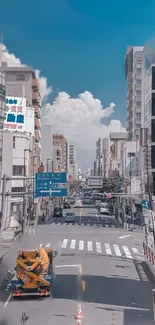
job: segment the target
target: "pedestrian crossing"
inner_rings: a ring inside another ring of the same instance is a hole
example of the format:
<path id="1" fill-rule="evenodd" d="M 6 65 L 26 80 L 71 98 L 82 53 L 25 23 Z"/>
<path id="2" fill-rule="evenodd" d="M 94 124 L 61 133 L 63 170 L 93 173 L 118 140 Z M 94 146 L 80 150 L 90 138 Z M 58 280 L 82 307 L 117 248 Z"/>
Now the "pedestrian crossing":
<path id="1" fill-rule="evenodd" d="M 126 246 L 120 246 L 116 244 L 103 243 L 99 242 L 88 241 L 73 239 L 69 239 L 65 238 L 61 243 L 61 247 L 62 251 L 66 249 L 73 251 L 74 250 L 81 252 L 99 254 L 110 256 L 115 256 L 129 259 L 130 261 L 131 259 L 142 260 L 143 255 L 142 250 L 138 250 L 137 248 L 133 247 L 129 248 Z M 50 242 L 45 244 L 43 243 L 40 244 L 40 247 L 50 248 L 53 245 Z"/>
<path id="2" fill-rule="evenodd" d="M 116 228 L 120 227 L 116 224 L 108 223 L 97 223 L 81 222 L 83 223 L 75 222 L 71 223 L 61 222 L 50 222 L 52 223 L 48 223 L 52 226 L 60 226 L 64 225 L 70 227 L 70 226 L 74 226 L 78 227 L 79 226 L 94 227 L 112 228 Z"/>

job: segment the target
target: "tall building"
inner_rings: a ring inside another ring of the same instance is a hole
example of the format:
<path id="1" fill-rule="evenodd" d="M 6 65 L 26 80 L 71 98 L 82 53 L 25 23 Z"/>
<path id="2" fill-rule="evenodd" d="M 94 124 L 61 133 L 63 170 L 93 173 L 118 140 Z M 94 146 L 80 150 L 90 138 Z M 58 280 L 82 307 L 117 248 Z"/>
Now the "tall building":
<path id="1" fill-rule="evenodd" d="M 5 86 L 5 72 L 4 74 L 1 70 L 1 65 L 0 68 L 0 178 L 2 175 L 2 158 L 3 142 L 3 125 L 5 113 L 6 108 L 5 97 L 6 93 Z"/>
<path id="2" fill-rule="evenodd" d="M 6 82 L 6 96 L 21 97 L 25 97 L 26 99 L 26 106 L 29 107 L 34 107 L 35 113 L 35 117 L 34 122 L 35 126 L 34 149 L 34 155 L 38 157 L 38 166 L 40 165 L 41 157 L 41 147 L 40 143 L 41 137 L 41 125 L 40 116 L 41 98 L 39 88 L 39 82 L 37 78 L 36 77 L 34 70 L 29 67 L 7 67 L 6 63 L 2 63 L 2 70 L 5 74 Z"/>
<path id="3" fill-rule="evenodd" d="M 142 104 L 143 102 L 142 109 L 142 114 L 141 145 L 142 145 L 141 150 L 141 155 L 143 167 L 142 168 L 143 187 L 144 193 L 148 194 L 148 181 L 147 174 L 149 174 L 150 191 L 154 197 L 155 195 L 155 49 L 144 47 L 143 66 L 143 87 Z"/>
<path id="4" fill-rule="evenodd" d="M 41 159 L 44 165 L 47 172 L 52 172 L 53 168 L 53 162 L 52 164 L 53 158 L 53 143 L 52 130 L 51 126 L 47 125 L 48 126 L 43 126 L 41 130 L 41 149 L 42 147 L 41 154 Z"/>
<path id="5" fill-rule="evenodd" d="M 110 133 L 109 137 L 110 141 L 110 154 L 109 152 L 110 160 L 110 164 L 109 177 L 114 178 L 118 177 L 120 176 L 121 158 L 121 153 L 122 143 L 125 142 L 126 142 L 127 134 L 126 132 L 118 132 L 116 133 Z"/>
<path id="6" fill-rule="evenodd" d="M 127 114 L 126 120 L 127 119 L 127 128 L 128 135 L 127 139 L 130 141 L 136 141 L 140 139 L 141 118 L 142 102 L 142 71 L 143 51 L 143 47 L 135 47 L 129 46 L 126 53 L 125 60 L 125 77 L 127 81 L 127 93 L 126 98 L 127 102 L 126 106 Z"/>
<path id="7" fill-rule="evenodd" d="M 58 171 L 62 172 L 64 171 L 68 172 L 68 143 L 64 136 L 61 134 L 53 134 L 53 166 L 54 172 L 58 172 Z"/>
<path id="8" fill-rule="evenodd" d="M 98 176 L 102 176 L 102 163 L 103 147 L 103 139 L 99 138 L 96 143 L 96 175 Z"/>
<path id="9" fill-rule="evenodd" d="M 103 141 L 103 153 L 102 164 L 103 176 L 104 178 L 108 178 L 109 177 L 110 163 L 110 139 L 108 138 L 104 138 Z"/>
<path id="10" fill-rule="evenodd" d="M 69 146 L 69 175 L 72 176 L 73 179 L 77 178 L 76 177 L 77 172 L 76 167 L 76 150 L 75 145 L 71 144 Z"/>

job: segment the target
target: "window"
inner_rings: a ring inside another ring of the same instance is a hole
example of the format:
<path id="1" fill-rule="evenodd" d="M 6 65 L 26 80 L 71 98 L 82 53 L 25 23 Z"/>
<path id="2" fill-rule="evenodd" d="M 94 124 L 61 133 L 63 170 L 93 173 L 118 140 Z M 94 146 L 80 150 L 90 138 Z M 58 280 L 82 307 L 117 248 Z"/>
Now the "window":
<path id="1" fill-rule="evenodd" d="M 155 169 L 155 146 L 151 146 L 151 165 L 152 169 Z"/>
<path id="2" fill-rule="evenodd" d="M 11 192 L 15 192 L 13 193 L 18 192 L 24 192 L 24 187 L 12 187 L 11 190 Z"/>
<path id="3" fill-rule="evenodd" d="M 153 92 L 152 97 L 152 116 L 155 116 L 155 94 Z"/>
<path id="4" fill-rule="evenodd" d="M 13 149 L 15 149 L 15 142 L 16 138 L 17 137 L 13 136 Z"/>
<path id="5" fill-rule="evenodd" d="M 25 75 L 23 74 L 17 74 L 17 80 L 21 81 L 25 80 Z"/>
<path id="6" fill-rule="evenodd" d="M 155 69 L 153 66 L 152 69 L 152 90 L 155 90 Z"/>
<path id="7" fill-rule="evenodd" d="M 152 120 L 151 123 L 152 130 L 151 135 L 151 142 L 155 142 L 155 120 Z"/>
<path id="8" fill-rule="evenodd" d="M 140 74 L 141 72 L 141 68 L 137 68 L 137 73 Z"/>
<path id="9" fill-rule="evenodd" d="M 136 80 L 136 84 L 138 85 L 141 85 L 141 80 Z"/>
<path id="10" fill-rule="evenodd" d="M 137 96 L 141 96 L 141 91 L 137 91 L 136 94 Z"/>
<path id="11" fill-rule="evenodd" d="M 13 168 L 13 176 L 24 176 L 25 172 L 24 174 L 24 170 L 26 170 L 25 166 L 19 165 L 14 165 Z"/>

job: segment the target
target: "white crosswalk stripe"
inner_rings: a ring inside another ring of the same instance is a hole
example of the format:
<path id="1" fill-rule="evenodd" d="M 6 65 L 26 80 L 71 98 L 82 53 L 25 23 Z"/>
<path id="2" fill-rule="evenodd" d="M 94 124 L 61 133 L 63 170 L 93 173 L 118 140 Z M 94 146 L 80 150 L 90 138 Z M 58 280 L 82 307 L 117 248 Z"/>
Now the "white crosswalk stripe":
<path id="1" fill-rule="evenodd" d="M 92 251 L 93 250 L 92 246 L 92 242 L 88 241 L 87 244 L 88 251 Z"/>
<path id="2" fill-rule="evenodd" d="M 96 249 L 98 253 L 102 253 L 101 244 L 102 243 L 96 242 Z"/>
<path id="3" fill-rule="evenodd" d="M 94 253 L 103 254 L 104 257 L 106 255 L 110 257 L 108 258 L 115 256 L 122 258 L 141 260 L 143 255 L 141 251 L 140 249 L 140 251 L 136 248 L 133 247 L 129 249 L 127 246 L 123 246 L 115 244 L 104 243 L 93 241 L 85 241 L 83 240 L 71 239 L 66 238 L 62 240 L 61 247 L 62 249 L 66 249 L 77 250 L 85 252 L 86 251 L 90 253 Z M 47 248 L 52 247 L 52 245 L 49 241 L 48 243 L 41 243 L 39 247 L 43 247 Z"/>
<path id="4" fill-rule="evenodd" d="M 110 223 L 105 223 L 91 224 L 90 222 L 86 223 L 83 223 L 83 221 L 80 225 L 84 227 L 84 226 L 89 227 L 96 227 L 111 228 L 116 228 L 119 227 L 115 225 Z M 69 223 L 65 222 L 53 222 L 49 225 L 54 226 L 79 226 L 79 224 L 78 222 Z"/>
<path id="5" fill-rule="evenodd" d="M 129 250 L 127 246 L 123 246 L 123 249 L 125 253 L 126 257 L 132 259 L 132 257 Z"/>
<path id="6" fill-rule="evenodd" d="M 61 246 L 62 248 L 66 248 L 68 243 L 68 239 L 64 239 Z"/>
<path id="7" fill-rule="evenodd" d="M 75 249 L 76 241 L 77 240 L 71 240 L 70 248 L 73 249 Z"/>
<path id="8" fill-rule="evenodd" d="M 105 244 L 105 248 L 107 255 L 112 255 L 111 248 L 110 250 L 110 245 L 106 243 Z"/>

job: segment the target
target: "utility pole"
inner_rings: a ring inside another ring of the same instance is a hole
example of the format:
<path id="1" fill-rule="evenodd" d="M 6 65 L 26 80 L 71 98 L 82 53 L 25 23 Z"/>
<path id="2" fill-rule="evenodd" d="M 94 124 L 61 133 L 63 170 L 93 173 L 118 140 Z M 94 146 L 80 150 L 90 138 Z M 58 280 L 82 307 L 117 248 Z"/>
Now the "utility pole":
<path id="1" fill-rule="evenodd" d="M 5 203 L 6 197 L 5 199 L 6 187 L 6 179 L 7 175 L 5 174 L 3 175 L 2 184 L 2 191 L 1 206 L 2 220 L 1 229 L 2 232 L 5 227 L 6 220 L 5 209 Z"/>

